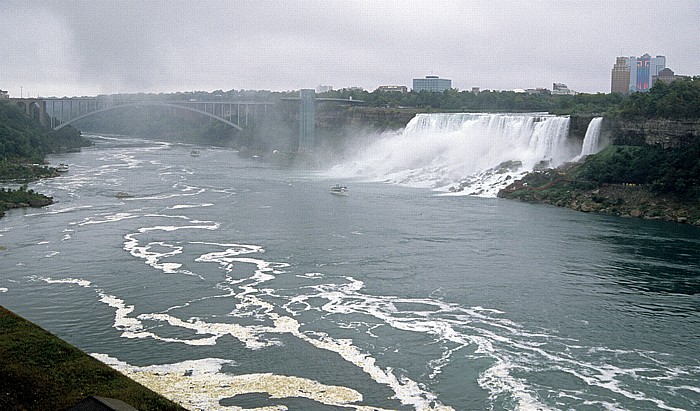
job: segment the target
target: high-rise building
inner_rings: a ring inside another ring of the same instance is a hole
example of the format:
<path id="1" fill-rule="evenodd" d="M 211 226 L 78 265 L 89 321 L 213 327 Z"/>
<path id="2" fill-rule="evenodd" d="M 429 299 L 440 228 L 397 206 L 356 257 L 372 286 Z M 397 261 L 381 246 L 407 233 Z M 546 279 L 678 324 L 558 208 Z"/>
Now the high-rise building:
<path id="1" fill-rule="evenodd" d="M 666 67 L 666 61 L 665 56 L 658 55 L 652 58 L 648 53 L 646 53 L 639 57 L 632 56 L 628 58 L 627 62 L 630 72 L 629 92 L 641 92 L 648 91 L 652 85 L 653 77 Z"/>
<path id="2" fill-rule="evenodd" d="M 443 79 L 436 76 L 427 76 L 422 79 L 413 79 L 413 91 L 416 92 L 424 91 L 435 92 L 442 92 L 451 88 L 451 79 Z"/>
<path id="3" fill-rule="evenodd" d="M 613 67 L 611 77 L 611 93 L 629 94 L 630 84 L 630 69 L 628 65 L 628 59 L 625 57 L 617 57 L 616 62 Z"/>
<path id="4" fill-rule="evenodd" d="M 644 54 L 644 55 L 638 58 L 636 62 L 637 65 L 636 88 L 637 91 L 646 91 L 650 88 L 651 82 L 651 68 L 650 70 L 651 62 L 651 58 L 648 54 Z"/>

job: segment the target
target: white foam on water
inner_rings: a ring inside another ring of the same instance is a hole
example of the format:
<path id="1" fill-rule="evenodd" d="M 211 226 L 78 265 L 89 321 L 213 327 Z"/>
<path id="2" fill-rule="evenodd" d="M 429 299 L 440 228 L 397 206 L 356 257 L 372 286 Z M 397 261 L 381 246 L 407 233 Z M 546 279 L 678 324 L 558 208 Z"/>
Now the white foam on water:
<path id="1" fill-rule="evenodd" d="M 187 186 L 176 193 L 168 193 L 157 195 L 138 197 L 142 200 L 161 200 L 174 198 L 181 197 L 185 197 L 196 196 L 205 192 L 207 190 L 203 188 L 191 187 Z M 174 185 L 179 187 L 179 184 Z"/>
<path id="2" fill-rule="evenodd" d="M 123 213 L 118 213 L 107 215 L 100 217 L 90 217 L 86 218 L 81 222 L 76 224 L 79 226 L 91 225 L 96 224 L 112 223 L 130 219 L 138 218 L 140 216 L 135 214 L 121 212 Z"/>
<path id="3" fill-rule="evenodd" d="M 689 370 L 665 365 L 664 354 L 656 352 L 613 350 L 602 347 L 578 347 L 574 341 L 559 337 L 549 330 L 531 331 L 502 316 L 502 311 L 480 307 L 467 308 L 433 299 L 414 299 L 385 296 L 376 297 L 362 293 L 363 283 L 351 277 L 344 277 L 346 282 L 338 284 L 322 284 L 304 287 L 314 292 L 294 294 L 283 307 L 295 316 L 310 310 L 321 310 L 326 320 L 332 321 L 332 314 L 338 314 L 338 323 L 342 328 L 342 318 L 347 316 L 368 315 L 398 330 L 431 335 L 434 343 L 444 348 L 442 355 L 427 364 L 431 369 L 429 378 L 435 378 L 459 351 L 467 347 L 473 347 L 473 359 L 488 358 L 492 362 L 477 379 L 480 386 L 489 392 L 493 405 L 511 398 L 520 410 L 541 410 L 551 408 L 538 397 L 539 386 L 528 378 L 515 376 L 543 371 L 565 373 L 589 387 L 597 387 L 633 400 L 652 404 L 661 409 L 674 409 L 663 396 L 655 397 L 631 388 L 626 381 L 646 382 L 657 387 L 659 379 L 669 381 L 665 388 L 673 392 L 672 381 L 681 386 L 687 386 Z M 611 356 L 621 356 L 637 358 L 630 366 L 610 364 L 604 359 Z M 564 351 L 551 346 L 566 347 Z M 570 351 L 582 352 L 574 356 Z M 326 303 L 317 303 L 320 298 Z"/>
<path id="4" fill-rule="evenodd" d="M 141 245 L 139 241 L 138 236 L 143 234 L 161 231 L 164 232 L 171 232 L 180 230 L 193 229 L 215 230 L 219 228 L 219 224 L 209 221 L 190 220 L 184 216 L 176 216 L 146 215 L 146 217 L 164 217 L 188 220 L 189 225 L 177 226 L 163 226 L 143 227 L 138 229 L 136 233 L 131 233 L 124 236 L 125 241 L 122 248 L 133 256 L 144 260 L 146 264 L 163 272 L 169 274 L 174 274 L 178 273 L 183 274 L 202 277 L 189 270 L 181 269 L 182 264 L 174 262 L 161 262 L 162 259 L 175 256 L 182 253 L 183 245 L 172 244 L 162 241 L 153 241 L 149 242 L 145 245 Z M 154 247 L 169 249 L 171 251 L 154 251 Z"/>
<path id="5" fill-rule="evenodd" d="M 195 260 L 197 262 L 216 262 L 222 266 L 226 272 L 231 272 L 233 269 L 233 263 L 237 261 L 240 262 L 247 262 L 235 257 L 244 254 L 264 252 L 263 248 L 259 246 L 246 245 L 240 244 L 222 244 L 194 242 L 192 244 L 206 244 L 227 247 L 227 250 L 208 253 L 202 255 Z"/>
<path id="6" fill-rule="evenodd" d="M 384 369 L 377 365 L 375 360 L 369 353 L 364 353 L 349 340 L 337 340 L 326 334 L 300 331 L 301 324 L 292 317 L 279 315 L 272 304 L 261 300 L 256 296 L 262 291 L 257 287 L 283 273 L 288 264 L 270 262 L 260 259 L 240 256 L 247 254 L 264 252 L 263 247 L 240 244 L 222 244 L 199 242 L 195 244 L 215 245 L 227 248 L 223 251 L 206 253 L 196 259 L 200 262 L 218 263 L 226 273 L 231 273 L 233 263 L 254 267 L 253 274 L 243 280 L 227 277 L 228 289 L 232 296 L 240 301 L 230 314 L 234 317 L 245 317 L 251 314 L 266 321 L 265 325 L 245 326 L 236 324 L 205 321 L 199 318 L 181 319 L 169 313 L 142 313 L 135 317 L 130 317 L 134 307 L 126 305 L 121 299 L 101 293 L 101 300 L 116 309 L 114 326 L 121 330 L 125 338 L 151 338 L 166 342 L 183 343 L 189 345 L 214 345 L 221 336 L 231 336 L 242 342 L 247 348 L 256 350 L 279 345 L 279 341 L 265 337 L 266 335 L 283 334 L 290 334 L 318 348 L 337 353 L 345 360 L 357 366 L 378 383 L 389 386 L 395 393 L 395 397 L 405 405 L 410 405 L 417 409 L 451 409 L 440 404 L 435 395 L 423 389 L 421 385 L 405 376 L 397 377 L 390 368 Z M 144 325 L 144 321 L 164 322 L 173 327 L 191 330 L 203 338 L 168 338 L 159 336 Z M 360 290 L 364 284 L 357 281 L 348 287 L 352 290 Z"/>
<path id="7" fill-rule="evenodd" d="M 179 268 L 183 265 L 179 263 L 163 263 L 159 262 L 164 258 L 174 256 L 182 253 L 183 247 L 165 243 L 160 241 L 150 242 L 144 246 L 139 246 L 138 241 L 133 238 L 131 234 L 124 237 L 128 240 L 124 245 L 124 249 L 129 252 L 132 256 L 139 258 L 144 259 L 146 264 L 161 271 L 168 274 L 180 273 Z M 172 249 L 168 252 L 155 252 L 150 250 L 155 246 Z"/>
<path id="8" fill-rule="evenodd" d="M 387 385 L 396 393 L 396 397 L 404 404 L 423 410 L 451 410 L 438 403 L 434 395 L 423 390 L 418 383 L 405 377 L 397 378 L 390 369 L 383 369 L 375 364 L 375 359 L 355 347 L 350 340 L 336 340 L 322 333 L 304 333 L 299 330 L 301 324 L 293 318 L 277 314 L 273 305 L 257 298 L 253 293 L 257 291 L 256 286 L 272 279 L 286 264 L 274 263 L 252 258 L 237 258 L 236 262 L 255 265 L 254 274 L 248 279 L 253 282 L 248 285 L 239 286 L 243 291 L 235 296 L 241 299 L 240 309 L 247 312 L 253 305 L 270 320 L 273 325 L 261 326 L 242 326 L 237 324 L 208 322 L 194 318 L 184 320 L 166 313 L 144 313 L 135 317 L 131 316 L 135 309 L 133 305 L 126 304 L 124 300 L 96 289 L 101 301 L 115 309 L 115 314 L 113 327 L 121 331 L 124 338 L 152 338 L 160 341 L 182 343 L 189 345 L 214 345 L 217 339 L 226 335 L 232 336 L 245 344 L 247 348 L 255 350 L 278 345 L 278 340 L 261 338 L 269 334 L 290 334 L 318 348 L 338 353 L 345 360 L 359 367 L 378 383 Z M 191 330 L 206 337 L 190 339 L 161 337 L 144 325 L 144 321 L 164 322 L 174 327 Z M 77 279 L 53 279 L 44 277 L 40 279 L 50 283 L 76 284 L 90 288 L 90 282 Z M 326 403 L 329 394 L 343 388 L 322 387 L 317 391 L 324 396 L 311 398 Z M 290 390 L 290 385 L 279 385 L 290 380 L 271 375 L 275 382 L 276 389 L 271 391 L 263 390 L 272 394 L 278 390 Z M 351 401 L 340 403 L 332 402 L 328 404 L 339 405 L 362 400 L 362 396 L 358 392 Z M 290 395 L 306 397 L 314 390 L 304 389 L 300 395 L 294 389 Z M 168 379 L 167 375 L 153 379 L 167 385 Z M 235 252 L 251 249 L 244 247 Z M 208 396 L 210 401 L 213 393 L 209 392 Z M 219 262 L 212 258 L 208 261 Z"/>
<path id="9" fill-rule="evenodd" d="M 82 206 L 74 206 L 62 208 L 57 208 L 51 207 L 50 210 L 43 213 L 41 214 L 51 215 L 62 214 L 80 210 L 93 208 L 93 206 L 91 205 L 86 205 Z M 36 214 L 30 214 L 33 215 L 38 215 Z"/>
<path id="10" fill-rule="evenodd" d="M 81 287 L 87 288 L 91 288 L 91 282 L 87 280 L 75 278 L 70 278 L 58 279 L 49 277 L 41 276 L 30 276 L 29 278 L 34 281 L 39 280 L 43 281 L 49 284 L 68 284 L 77 285 Z"/>
<path id="11" fill-rule="evenodd" d="M 360 411 L 371 410 L 381 411 L 382 408 L 352 405 L 364 399 L 360 393 L 350 388 L 323 384 L 317 381 L 294 376 L 278 375 L 267 373 L 236 375 L 227 374 L 221 371 L 224 365 L 235 365 L 234 361 L 215 358 L 209 358 L 178 363 L 141 367 L 133 366 L 105 354 L 93 353 L 93 357 L 109 365 L 138 382 L 187 408 L 204 410 L 231 409 L 240 409 L 236 407 L 221 407 L 219 400 L 245 394 L 258 393 L 267 393 L 272 399 L 295 398 L 306 398 L 325 405 L 353 409 Z"/>
<path id="12" fill-rule="evenodd" d="M 176 209 L 182 209 L 197 208 L 210 207 L 214 205 L 211 203 L 203 203 L 201 204 L 180 204 L 169 207 L 167 209 L 175 210 Z"/>

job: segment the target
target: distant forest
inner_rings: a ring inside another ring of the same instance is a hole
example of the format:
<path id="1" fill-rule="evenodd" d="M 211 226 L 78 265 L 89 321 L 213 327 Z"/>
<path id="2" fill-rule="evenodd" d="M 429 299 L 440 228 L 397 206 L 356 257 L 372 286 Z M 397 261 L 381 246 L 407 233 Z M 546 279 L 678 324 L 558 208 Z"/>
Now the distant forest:
<path id="1" fill-rule="evenodd" d="M 337 98 L 358 100 L 362 101 L 364 106 L 378 107 L 423 109 L 427 111 L 445 111 L 528 112 L 548 112 L 553 114 L 612 115 L 677 118 L 700 118 L 700 76 L 688 79 L 678 80 L 670 84 L 658 82 L 646 93 L 634 93 L 628 96 L 615 93 L 603 94 L 554 95 L 548 92 L 532 94 L 509 91 L 491 91 L 487 90 L 476 93 L 451 89 L 444 92 L 388 92 L 376 90 L 372 92 L 356 88 L 341 89 L 317 94 L 318 98 Z M 279 101 L 283 98 L 298 97 L 298 91 L 280 92 L 245 90 L 216 91 L 210 92 L 197 91 L 191 92 L 152 94 L 122 94 L 120 98 L 134 99 L 215 101 L 220 100 Z"/>

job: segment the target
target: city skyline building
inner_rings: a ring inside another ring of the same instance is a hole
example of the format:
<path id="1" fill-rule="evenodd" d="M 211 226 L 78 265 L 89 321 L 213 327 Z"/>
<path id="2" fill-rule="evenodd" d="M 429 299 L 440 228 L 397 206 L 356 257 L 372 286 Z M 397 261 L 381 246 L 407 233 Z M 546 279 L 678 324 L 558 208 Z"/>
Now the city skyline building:
<path id="1" fill-rule="evenodd" d="M 630 93 L 630 68 L 628 65 L 628 57 L 617 57 L 616 62 L 613 67 L 611 77 L 611 93 L 620 93 L 625 95 Z"/>
<path id="2" fill-rule="evenodd" d="M 653 82 L 653 76 L 655 76 L 666 67 L 666 60 L 665 56 L 657 55 L 656 57 L 652 57 L 647 53 L 639 57 L 630 56 L 627 61 L 630 72 L 629 92 L 644 92 L 649 90 Z"/>
<path id="3" fill-rule="evenodd" d="M 437 76 L 426 76 L 425 78 L 413 79 L 413 86 L 412 90 L 415 92 L 425 91 L 434 92 L 442 92 L 451 88 L 452 88 L 450 79 L 444 79 Z"/>
<path id="4" fill-rule="evenodd" d="M 563 83 L 558 83 L 554 82 L 553 85 L 552 89 L 551 94 L 556 95 L 575 95 L 579 94 L 579 93 L 573 90 L 569 89 L 567 85 Z"/>
<path id="5" fill-rule="evenodd" d="M 659 81 L 667 83 L 671 83 L 677 80 L 685 79 L 689 79 L 689 76 L 681 75 L 676 75 L 672 69 L 668 68 L 664 68 L 655 76 L 653 76 L 653 83 Z"/>

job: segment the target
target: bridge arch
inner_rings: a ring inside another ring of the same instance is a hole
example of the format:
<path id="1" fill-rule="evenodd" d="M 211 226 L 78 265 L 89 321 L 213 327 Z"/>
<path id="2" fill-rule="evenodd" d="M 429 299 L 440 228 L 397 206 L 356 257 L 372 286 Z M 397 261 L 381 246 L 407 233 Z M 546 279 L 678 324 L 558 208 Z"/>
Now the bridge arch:
<path id="1" fill-rule="evenodd" d="M 38 121 L 45 126 L 47 121 L 46 114 L 46 105 L 45 101 L 41 99 L 36 99 L 29 98 L 25 99 L 13 99 L 15 102 L 17 107 L 25 113 L 25 115 Z"/>
<path id="2" fill-rule="evenodd" d="M 204 115 L 224 123 L 240 131 L 243 129 L 240 126 L 222 117 L 193 107 L 171 103 L 154 101 L 153 102 L 143 101 L 119 104 L 95 110 L 81 115 L 66 121 L 53 128 L 54 130 L 58 130 L 77 121 L 94 115 L 100 113 L 126 107 L 151 106 L 171 107 L 186 110 Z"/>

